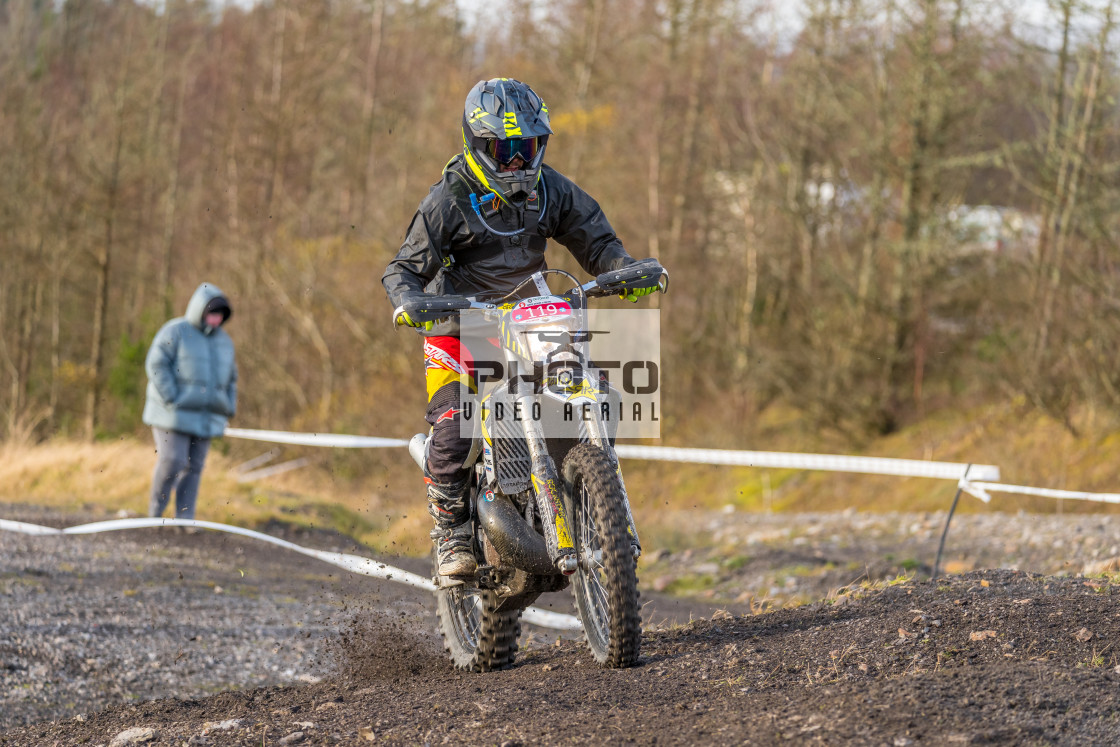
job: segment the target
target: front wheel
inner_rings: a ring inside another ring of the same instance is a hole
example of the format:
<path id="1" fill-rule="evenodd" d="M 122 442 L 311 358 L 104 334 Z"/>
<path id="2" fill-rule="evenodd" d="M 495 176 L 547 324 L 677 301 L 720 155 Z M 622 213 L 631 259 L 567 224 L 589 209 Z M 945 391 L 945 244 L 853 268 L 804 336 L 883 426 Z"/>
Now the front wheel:
<path id="1" fill-rule="evenodd" d="M 436 591 L 438 616 L 444 644 L 457 668 L 478 673 L 506 668 L 512 664 L 516 655 L 520 633 L 520 610 L 496 611 L 499 601 L 493 591 L 459 586 Z"/>
<path id="2" fill-rule="evenodd" d="M 607 454 L 593 444 L 583 443 L 573 448 L 564 461 L 563 475 L 568 491 L 569 515 L 579 562 L 573 585 L 577 608 L 588 643 L 595 660 L 603 667 L 620 668 L 633 665 L 639 658 L 641 636 L 636 567 L 636 561 L 631 548 L 624 492 L 618 475 Z"/>

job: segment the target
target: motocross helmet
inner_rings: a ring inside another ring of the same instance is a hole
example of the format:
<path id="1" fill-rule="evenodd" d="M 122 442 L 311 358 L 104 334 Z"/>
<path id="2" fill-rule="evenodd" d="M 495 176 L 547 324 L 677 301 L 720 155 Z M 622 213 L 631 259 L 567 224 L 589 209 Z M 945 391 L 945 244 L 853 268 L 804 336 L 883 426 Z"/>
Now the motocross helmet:
<path id="1" fill-rule="evenodd" d="M 510 78 L 496 78 L 477 83 L 466 96 L 462 128 L 465 161 L 472 174 L 484 188 L 495 193 L 502 202 L 517 207 L 522 206 L 539 182 L 545 148 L 551 131 L 547 107 L 543 101 L 528 85 Z"/>

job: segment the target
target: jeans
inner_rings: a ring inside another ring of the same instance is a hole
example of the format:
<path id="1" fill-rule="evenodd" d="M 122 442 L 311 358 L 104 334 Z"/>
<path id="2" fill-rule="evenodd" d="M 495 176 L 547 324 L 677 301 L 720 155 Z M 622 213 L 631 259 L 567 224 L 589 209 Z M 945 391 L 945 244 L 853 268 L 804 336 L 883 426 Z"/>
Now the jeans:
<path id="1" fill-rule="evenodd" d="M 175 431 L 152 427 L 158 457 L 153 476 L 149 507 L 149 517 L 160 517 L 169 502 L 171 492 L 175 491 L 175 513 L 173 518 L 194 519 L 195 509 L 201 474 L 209 448 L 210 440 Z"/>

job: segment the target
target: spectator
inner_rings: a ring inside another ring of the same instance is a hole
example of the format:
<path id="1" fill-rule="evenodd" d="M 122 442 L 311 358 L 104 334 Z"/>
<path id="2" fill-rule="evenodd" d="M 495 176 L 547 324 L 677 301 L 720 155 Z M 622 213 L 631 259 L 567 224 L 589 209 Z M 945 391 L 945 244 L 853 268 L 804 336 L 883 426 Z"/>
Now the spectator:
<path id="1" fill-rule="evenodd" d="M 143 422 L 152 427 L 157 454 L 150 496 L 149 517 L 161 516 L 174 490 L 176 498 L 174 518 L 194 519 L 200 479 L 211 439 L 223 435 L 228 419 L 236 413 L 238 375 L 233 342 L 223 328 L 232 313 L 228 300 L 219 288 L 209 283 L 202 283 L 190 298 L 185 315 L 168 321 L 158 332 L 148 353 L 145 366 L 148 377 Z"/>

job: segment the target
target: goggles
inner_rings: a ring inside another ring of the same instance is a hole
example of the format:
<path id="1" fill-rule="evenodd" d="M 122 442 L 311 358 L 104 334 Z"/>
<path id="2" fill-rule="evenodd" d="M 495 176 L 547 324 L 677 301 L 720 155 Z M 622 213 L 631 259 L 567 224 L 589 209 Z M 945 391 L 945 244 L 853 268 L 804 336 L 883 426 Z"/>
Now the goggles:
<path id="1" fill-rule="evenodd" d="M 526 166 L 530 165 L 544 147 L 548 136 L 537 136 L 528 138 L 487 139 L 485 143 L 485 153 L 494 161 L 502 167 L 508 166 L 515 158 L 520 157 Z"/>

